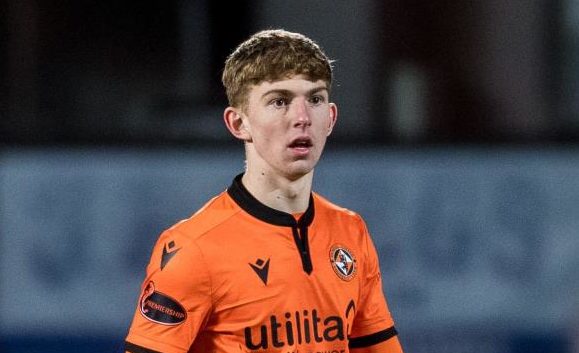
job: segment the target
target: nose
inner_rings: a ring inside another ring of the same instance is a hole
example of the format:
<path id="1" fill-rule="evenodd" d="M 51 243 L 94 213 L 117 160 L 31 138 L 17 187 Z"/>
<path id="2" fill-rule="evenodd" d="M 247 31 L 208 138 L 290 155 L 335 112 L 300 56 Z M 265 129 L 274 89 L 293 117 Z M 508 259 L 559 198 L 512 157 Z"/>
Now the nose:
<path id="1" fill-rule="evenodd" d="M 295 121 L 294 125 L 297 127 L 301 127 L 310 126 L 311 124 L 310 114 L 307 100 L 302 98 L 298 99 L 295 99 L 293 103 L 294 107 L 294 115 Z"/>

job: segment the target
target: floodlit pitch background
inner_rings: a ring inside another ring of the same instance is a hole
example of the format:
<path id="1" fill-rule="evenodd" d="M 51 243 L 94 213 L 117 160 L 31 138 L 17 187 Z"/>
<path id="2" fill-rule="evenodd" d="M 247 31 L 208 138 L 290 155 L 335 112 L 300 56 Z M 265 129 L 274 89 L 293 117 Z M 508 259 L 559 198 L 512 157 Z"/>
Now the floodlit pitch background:
<path id="1" fill-rule="evenodd" d="M 317 2 L 296 1 L 286 7 L 266 1 L 239 1 L 227 12 L 209 0 L 151 5 L 112 2 L 62 2 L 0 1 L 0 53 L 0 346 L 2 353 L 119 352 L 138 298 L 139 289 L 153 243 L 162 230 L 195 212 L 210 197 L 224 190 L 243 167 L 243 147 L 229 136 L 220 119 L 225 102 L 218 78 L 224 56 L 236 43 L 258 28 L 279 27 L 302 32 L 318 40 L 337 64 L 333 97 L 340 110 L 337 128 L 316 171 L 315 190 L 365 217 L 380 255 L 384 287 L 406 352 L 487 353 L 573 353 L 579 349 L 579 44 L 579 0 L 513 4 L 481 0 L 459 5 L 399 1 Z"/>

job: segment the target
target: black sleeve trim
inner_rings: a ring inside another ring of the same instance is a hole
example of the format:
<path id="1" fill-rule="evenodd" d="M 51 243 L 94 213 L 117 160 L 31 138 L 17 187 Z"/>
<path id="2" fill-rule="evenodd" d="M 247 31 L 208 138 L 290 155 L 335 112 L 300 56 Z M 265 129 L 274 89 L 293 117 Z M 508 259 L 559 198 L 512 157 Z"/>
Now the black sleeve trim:
<path id="1" fill-rule="evenodd" d="M 349 340 L 349 348 L 361 348 L 371 346 L 387 340 L 397 335 L 398 334 L 395 327 L 391 327 L 385 330 L 380 331 L 370 335 L 358 337 Z"/>
<path id="2" fill-rule="evenodd" d="M 131 343 L 127 341 L 125 341 L 125 351 L 127 351 L 133 353 L 162 353 L 160 352 L 142 347 Z"/>

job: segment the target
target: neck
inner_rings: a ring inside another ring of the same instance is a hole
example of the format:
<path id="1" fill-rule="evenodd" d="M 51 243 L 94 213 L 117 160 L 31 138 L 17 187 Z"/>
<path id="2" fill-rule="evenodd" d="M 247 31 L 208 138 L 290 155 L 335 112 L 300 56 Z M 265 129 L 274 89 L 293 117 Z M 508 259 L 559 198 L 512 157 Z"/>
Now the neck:
<path id="1" fill-rule="evenodd" d="M 313 171 L 305 175 L 294 180 L 279 176 L 272 176 L 267 173 L 255 172 L 247 170 L 242 179 L 243 184 L 252 195 L 263 204 L 271 208 L 284 212 L 292 214 L 305 212 L 308 208 L 313 176 Z"/>

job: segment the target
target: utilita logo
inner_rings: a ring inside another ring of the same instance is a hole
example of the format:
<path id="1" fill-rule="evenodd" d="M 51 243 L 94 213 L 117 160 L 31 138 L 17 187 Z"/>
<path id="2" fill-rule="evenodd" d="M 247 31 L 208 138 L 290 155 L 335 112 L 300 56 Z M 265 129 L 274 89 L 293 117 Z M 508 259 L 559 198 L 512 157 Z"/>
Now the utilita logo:
<path id="1" fill-rule="evenodd" d="M 348 329 L 347 324 L 347 318 L 355 312 L 355 305 L 352 299 L 345 311 L 345 317 L 335 316 L 320 317 L 318 311 L 314 309 L 310 311 L 306 310 L 292 312 L 286 312 L 281 319 L 275 315 L 271 315 L 269 321 L 258 328 L 247 327 L 244 329 L 245 343 L 246 347 L 251 350 L 267 349 L 271 347 L 281 348 L 287 345 L 292 346 L 295 344 L 308 344 L 314 342 L 321 343 L 319 342 L 345 341 Z"/>

